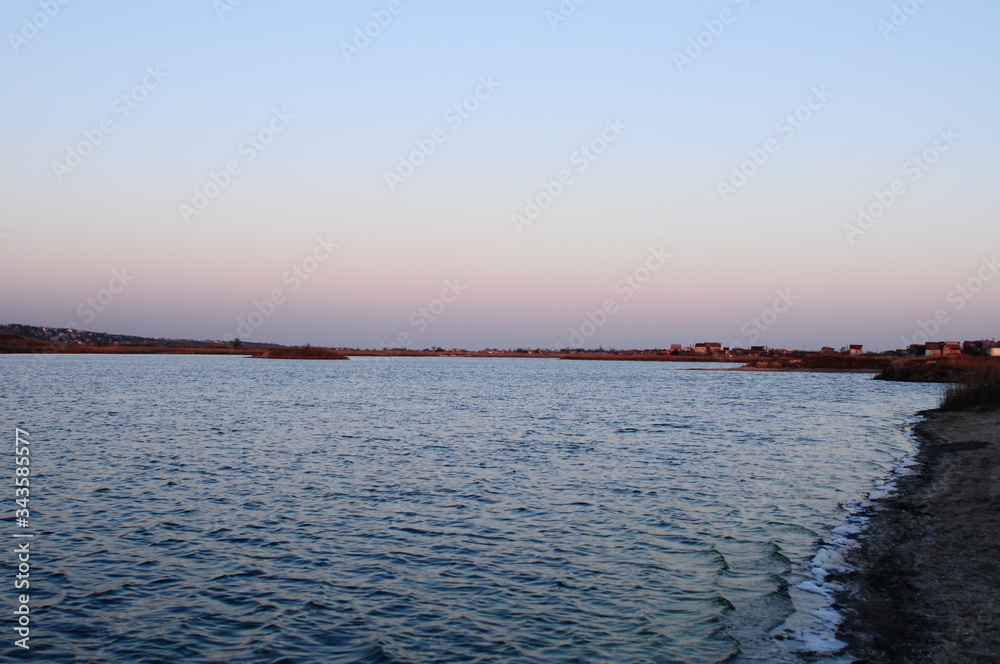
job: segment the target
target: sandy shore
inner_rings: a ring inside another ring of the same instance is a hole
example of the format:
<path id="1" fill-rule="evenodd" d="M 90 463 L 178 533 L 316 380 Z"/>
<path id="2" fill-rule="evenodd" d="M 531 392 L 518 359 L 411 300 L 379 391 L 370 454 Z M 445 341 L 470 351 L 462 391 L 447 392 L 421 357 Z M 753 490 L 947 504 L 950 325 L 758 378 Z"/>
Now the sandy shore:
<path id="1" fill-rule="evenodd" d="M 984 413 L 928 413 L 928 420 L 915 428 L 922 445 L 918 454 L 919 472 L 900 480 L 898 494 L 882 501 L 858 547 L 848 559 L 858 570 L 837 579 L 846 587 L 836 602 L 846 617 L 838 636 L 849 644 L 847 652 L 861 662 L 1000 662 L 1000 410 Z"/>

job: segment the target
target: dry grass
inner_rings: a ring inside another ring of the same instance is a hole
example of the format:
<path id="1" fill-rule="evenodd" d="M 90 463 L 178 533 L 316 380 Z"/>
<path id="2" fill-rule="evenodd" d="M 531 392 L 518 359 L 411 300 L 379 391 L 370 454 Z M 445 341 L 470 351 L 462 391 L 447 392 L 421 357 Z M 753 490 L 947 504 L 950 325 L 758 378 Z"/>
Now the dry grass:
<path id="1" fill-rule="evenodd" d="M 953 356 L 933 358 L 918 357 L 894 360 L 875 378 L 893 381 L 917 382 L 958 383 L 965 382 L 968 376 L 991 364 L 991 358 L 966 356 Z"/>
<path id="2" fill-rule="evenodd" d="M 56 352 L 61 346 L 54 342 L 41 340 L 5 332 L 0 334 L 0 353 L 25 353 Z"/>
<path id="3" fill-rule="evenodd" d="M 257 351 L 253 351 L 252 355 L 256 358 L 277 359 L 313 359 L 328 360 L 349 359 L 344 355 L 331 349 L 307 345 L 302 347 L 293 347 L 269 349 Z"/>
<path id="4" fill-rule="evenodd" d="M 949 385 L 944 394 L 940 405 L 940 409 L 950 411 L 977 408 L 995 409 L 1000 408 L 1000 362 L 989 362 L 991 363 L 970 369 L 966 374 L 963 381 Z"/>
<path id="5" fill-rule="evenodd" d="M 777 370 L 785 369 L 790 370 L 833 371 L 854 372 L 871 372 L 888 369 L 892 361 L 884 356 L 867 355 L 859 356 L 814 354 L 803 357 L 769 357 L 749 359 L 746 364 L 746 368 L 753 368 Z"/>

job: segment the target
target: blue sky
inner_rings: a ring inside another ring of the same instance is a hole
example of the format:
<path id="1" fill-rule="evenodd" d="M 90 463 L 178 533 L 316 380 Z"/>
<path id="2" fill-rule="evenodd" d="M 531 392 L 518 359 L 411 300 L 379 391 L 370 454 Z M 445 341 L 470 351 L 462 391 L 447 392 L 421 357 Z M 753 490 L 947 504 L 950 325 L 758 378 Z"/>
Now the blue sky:
<path id="1" fill-rule="evenodd" d="M 997 251 L 996 187 L 1000 5 L 987 2 L 582 2 L 273 3 L 247 0 L 223 12 L 224 0 L 165 3 L 14 1 L 0 8 L 4 138 L 0 214 L 3 320 L 150 335 L 219 338 L 249 331 L 250 340 L 358 346 L 558 346 L 580 333 L 588 346 L 651 347 L 704 340 L 795 348 L 856 343 L 891 349 L 929 327 L 941 339 L 999 337 L 1000 281 L 988 261 Z M 648 276 L 641 271 L 652 249 L 671 257 Z M 531 223 L 517 225 L 532 202 L 549 203 Z M 420 163 L 389 187 L 402 159 Z M 858 208 L 879 211 L 883 212 L 860 228 Z M 108 283 L 121 268 L 132 277 L 124 288 Z M 638 270 L 642 288 L 615 288 Z M 790 305 L 773 306 L 779 290 L 794 295 Z M 449 280 L 462 288 L 441 298 Z M 613 314 L 592 315 L 611 301 Z M 591 143 L 602 153 L 580 157 Z"/>

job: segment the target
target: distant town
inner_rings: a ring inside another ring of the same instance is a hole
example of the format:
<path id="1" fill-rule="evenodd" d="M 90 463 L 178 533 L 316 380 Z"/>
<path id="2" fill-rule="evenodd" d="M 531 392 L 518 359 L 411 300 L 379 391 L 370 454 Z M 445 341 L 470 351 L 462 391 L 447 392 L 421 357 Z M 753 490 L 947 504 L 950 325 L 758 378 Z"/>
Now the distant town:
<path id="1" fill-rule="evenodd" d="M 860 356 L 866 354 L 863 345 L 853 344 L 836 349 L 825 345 L 817 351 L 782 349 L 763 346 L 752 346 L 748 348 L 733 348 L 725 347 L 716 342 L 700 342 L 690 346 L 675 344 L 658 352 L 681 356 L 722 355 L 745 357 L 756 356 L 812 355 L 818 353 L 822 355 L 839 355 Z M 904 349 L 898 349 L 877 353 L 884 356 L 911 357 L 943 357 L 957 355 L 992 356 L 1000 356 L 1000 343 L 995 340 L 977 340 L 958 342 L 947 341 L 929 342 L 922 344 L 913 344 Z"/>
<path id="2" fill-rule="evenodd" d="M 681 358 L 708 359 L 720 361 L 730 358 L 830 355 L 860 356 L 877 354 L 865 352 L 863 345 L 853 344 L 839 348 L 824 346 L 817 350 L 795 350 L 756 345 L 745 348 L 724 346 L 717 342 L 697 342 L 692 345 L 674 344 L 661 348 L 635 349 L 598 348 L 594 349 L 575 348 L 551 349 L 521 347 L 508 349 L 489 348 L 480 350 L 457 348 L 446 349 L 438 346 L 416 349 L 402 347 L 375 349 L 337 347 L 332 349 L 347 354 L 397 354 L 550 356 L 594 355 L 643 356 L 657 355 Z M 212 349 L 278 349 L 287 347 L 282 344 L 217 340 L 201 340 L 170 338 L 155 338 L 81 330 L 70 328 L 48 327 L 20 324 L 0 324 L 0 333 L 67 346 L 147 346 Z M 961 341 L 936 341 L 878 353 L 879 356 L 900 357 L 1000 356 L 1000 341 L 989 339 Z"/>

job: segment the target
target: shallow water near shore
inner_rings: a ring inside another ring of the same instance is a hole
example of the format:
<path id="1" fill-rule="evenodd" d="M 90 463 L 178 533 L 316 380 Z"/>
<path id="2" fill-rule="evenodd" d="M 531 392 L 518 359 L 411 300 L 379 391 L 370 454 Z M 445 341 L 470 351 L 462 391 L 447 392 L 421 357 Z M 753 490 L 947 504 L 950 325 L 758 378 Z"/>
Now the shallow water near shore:
<path id="1" fill-rule="evenodd" d="M 256 361 L 233 357 L 9 356 L 0 358 L 0 399 L 8 432 L 21 425 L 32 437 L 33 606 L 32 658 L 53 662 L 333 662 L 532 661 L 643 662 L 800 661 L 794 652 L 821 628 L 814 615 L 827 601 L 799 587 L 811 579 L 810 562 L 852 510 L 910 449 L 901 427 L 916 411 L 936 405 L 941 386 L 874 381 L 866 374 L 693 371 L 680 364 L 460 358 L 355 358 L 348 362 Z"/>

